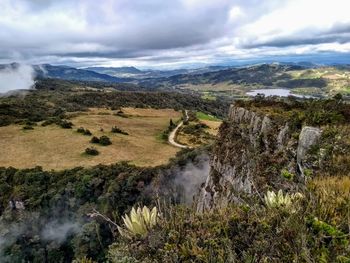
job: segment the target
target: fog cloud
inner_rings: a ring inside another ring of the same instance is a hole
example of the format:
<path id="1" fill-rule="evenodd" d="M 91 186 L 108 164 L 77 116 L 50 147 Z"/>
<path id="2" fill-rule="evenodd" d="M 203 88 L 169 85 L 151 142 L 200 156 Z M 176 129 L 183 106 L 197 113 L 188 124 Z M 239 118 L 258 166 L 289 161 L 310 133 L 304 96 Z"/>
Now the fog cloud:
<path id="1" fill-rule="evenodd" d="M 11 64 L 13 65 L 2 67 L 4 68 L 0 68 L 0 93 L 6 93 L 10 91 L 20 90 L 25 89 L 29 89 L 33 87 L 35 83 L 34 80 L 34 70 L 32 66 L 21 64 Z"/>
<path id="2" fill-rule="evenodd" d="M 80 225 L 77 223 L 73 222 L 69 222 L 69 221 L 61 223 L 57 221 L 53 221 L 46 224 L 41 234 L 43 239 L 49 241 L 56 241 L 57 243 L 61 243 L 65 241 L 69 234 L 77 233 L 80 229 Z"/>

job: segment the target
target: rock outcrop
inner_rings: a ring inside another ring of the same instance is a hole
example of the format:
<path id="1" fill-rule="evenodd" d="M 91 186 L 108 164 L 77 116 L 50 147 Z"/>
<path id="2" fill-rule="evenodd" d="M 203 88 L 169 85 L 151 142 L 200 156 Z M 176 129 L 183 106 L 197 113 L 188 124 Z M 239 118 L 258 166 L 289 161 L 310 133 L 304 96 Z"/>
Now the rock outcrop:
<path id="1" fill-rule="evenodd" d="M 298 132 L 286 121 L 277 120 L 262 113 L 255 112 L 250 110 L 232 105 L 229 112 L 228 119 L 221 125 L 218 138 L 214 148 L 210 163 L 211 171 L 204 185 L 201 189 L 198 202 L 198 211 L 201 211 L 224 206 L 231 202 L 243 202 L 252 195 L 261 196 L 270 188 L 289 190 L 297 188 L 302 184 L 304 175 L 303 168 L 308 165 L 307 152 L 320 138 L 321 130 L 314 127 L 303 127 L 298 137 Z M 282 175 L 282 171 L 291 177 L 287 179 Z"/>

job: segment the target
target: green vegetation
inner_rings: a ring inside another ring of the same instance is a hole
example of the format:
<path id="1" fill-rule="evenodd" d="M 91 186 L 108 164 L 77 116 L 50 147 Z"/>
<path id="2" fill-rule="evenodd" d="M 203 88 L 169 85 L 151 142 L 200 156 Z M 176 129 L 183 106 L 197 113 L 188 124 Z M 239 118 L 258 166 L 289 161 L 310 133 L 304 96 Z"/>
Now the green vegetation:
<path id="1" fill-rule="evenodd" d="M 37 89 L 29 92 L 26 96 L 21 99 L 15 96 L 5 97 L 0 97 L 0 126 L 3 126 L 28 120 L 33 122 L 46 121 L 45 125 L 55 123 L 59 125 L 59 121 L 67 118 L 69 112 L 86 111 L 92 107 L 96 107 L 101 108 L 105 107 L 117 109 L 124 107 L 166 109 L 175 109 L 180 110 L 184 109 L 193 110 L 198 110 L 215 116 L 224 117 L 227 113 L 230 101 L 226 100 L 219 100 L 213 101 L 203 100 L 200 95 L 172 92 L 155 91 L 155 92 L 140 91 L 140 89 L 136 91 L 101 90 L 101 88 L 113 84 L 99 83 L 87 83 L 92 87 L 99 87 L 91 90 L 86 90 L 86 83 L 82 82 L 73 82 L 51 79 L 45 80 L 39 80 L 36 85 Z M 125 114 L 117 112 L 117 116 L 127 117 Z"/>
<path id="2" fill-rule="evenodd" d="M 203 94 L 201 98 L 205 100 L 216 100 L 216 95 L 215 97 L 212 93 L 208 92 L 204 92 L 201 94 Z"/>
<path id="3" fill-rule="evenodd" d="M 302 124 L 314 126 L 333 125 L 345 124 L 350 122 L 350 109 L 347 103 L 342 100 L 342 95 L 327 99 L 310 99 L 301 101 L 294 98 L 279 98 L 281 99 L 272 98 L 256 97 L 252 100 L 247 100 L 245 101 L 241 100 L 235 102 L 237 106 L 246 108 L 270 116 L 275 120 L 279 120 L 282 122 L 290 121 L 293 127 L 301 127 Z"/>
<path id="4" fill-rule="evenodd" d="M 318 218 L 322 215 L 322 219 L 327 215 L 320 205 L 324 201 L 313 195 L 302 199 L 281 194 L 284 200 L 294 200 L 287 203 L 295 207 L 291 209 L 271 209 L 260 204 L 259 199 L 255 200 L 255 205 L 233 205 L 211 212 L 200 214 L 191 209 L 179 206 L 161 208 L 164 213 L 160 219 L 158 227 L 154 228 L 146 237 L 134 239 L 118 239 L 110 248 L 109 253 L 113 263 L 118 258 L 129 258 L 133 262 L 159 262 L 163 261 L 170 262 L 294 262 L 346 262 L 350 260 L 348 222 L 344 221 L 336 226 Z M 350 199 L 349 195 L 343 194 L 340 198 L 345 203 L 337 205 L 335 210 L 338 210 L 343 218 L 349 215 Z M 327 188 L 320 188 L 318 192 L 328 192 Z M 327 216 L 336 216 L 328 211 Z"/>
<path id="5" fill-rule="evenodd" d="M 202 112 L 197 112 L 196 115 L 197 118 L 201 120 L 217 121 L 221 121 L 220 119 L 214 116 L 207 114 L 206 114 Z"/>
<path id="6" fill-rule="evenodd" d="M 0 251 L 1 262 L 56 262 L 71 262 L 76 259 L 80 262 L 87 262 L 91 259 L 96 262 L 106 262 L 108 253 L 108 246 L 118 239 L 117 228 L 113 229 L 109 223 L 93 216 L 96 210 L 114 221 L 119 225 L 123 224 L 122 215 L 129 212 L 131 208 L 137 204 L 141 203 L 150 207 L 157 193 L 174 193 L 168 196 L 167 200 L 175 200 L 176 192 L 180 191 L 179 187 L 174 184 L 179 169 L 184 169 L 188 162 L 195 166 L 202 158 L 196 159 L 204 150 L 184 150 L 167 165 L 156 167 L 139 167 L 123 162 L 111 165 L 100 165 L 89 168 L 76 167 L 72 169 L 60 171 L 44 171 L 39 167 L 30 169 L 0 168 L 0 239 L 5 242 L 1 244 Z M 11 200 L 23 203 L 25 210 L 8 205 Z M 71 231 L 65 231 L 70 227 Z"/>
<path id="7" fill-rule="evenodd" d="M 281 176 L 289 180 L 293 180 L 294 176 L 294 174 L 289 172 L 288 170 L 284 169 L 282 169 L 281 174 Z"/>

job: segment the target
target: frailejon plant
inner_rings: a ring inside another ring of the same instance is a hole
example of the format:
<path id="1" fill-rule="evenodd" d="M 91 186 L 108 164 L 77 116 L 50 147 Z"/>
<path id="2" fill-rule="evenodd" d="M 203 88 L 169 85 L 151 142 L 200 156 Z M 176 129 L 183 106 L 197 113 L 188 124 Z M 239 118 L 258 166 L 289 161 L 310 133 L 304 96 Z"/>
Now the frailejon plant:
<path id="1" fill-rule="evenodd" d="M 136 209 L 133 207 L 129 215 L 125 214 L 123 219 L 125 226 L 124 228 L 118 226 L 118 230 L 121 235 L 127 238 L 131 239 L 134 237 L 142 237 L 142 238 L 146 237 L 149 231 L 157 224 L 158 214 L 157 208 L 155 206 L 151 211 L 148 207 L 144 206 L 143 208 L 139 207 Z"/>
<path id="2" fill-rule="evenodd" d="M 265 194 L 264 199 L 265 205 L 269 208 L 286 209 L 290 209 L 290 211 L 295 211 L 295 205 L 297 201 L 303 198 L 303 195 L 300 193 L 288 194 L 290 193 L 283 194 L 283 190 L 278 190 L 277 194 L 273 191 L 269 191 Z"/>

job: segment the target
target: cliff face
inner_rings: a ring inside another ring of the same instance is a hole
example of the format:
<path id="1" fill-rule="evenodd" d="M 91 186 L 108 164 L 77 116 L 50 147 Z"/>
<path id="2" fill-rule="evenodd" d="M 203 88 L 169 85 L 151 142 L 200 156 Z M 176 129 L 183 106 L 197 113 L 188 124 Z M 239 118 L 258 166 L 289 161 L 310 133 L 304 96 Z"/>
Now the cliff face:
<path id="1" fill-rule="evenodd" d="M 298 131 L 286 121 L 275 120 L 262 113 L 259 113 L 232 105 L 229 112 L 228 120 L 223 123 L 210 161 L 211 171 L 204 185 L 201 189 L 198 204 L 198 211 L 226 206 L 229 202 L 242 202 L 248 197 L 254 195 L 261 196 L 269 189 L 278 189 L 291 190 L 302 186 L 305 176 L 306 169 L 311 168 L 313 164 L 309 162 L 307 152 L 320 138 L 321 130 L 314 127 L 304 127 Z"/>

